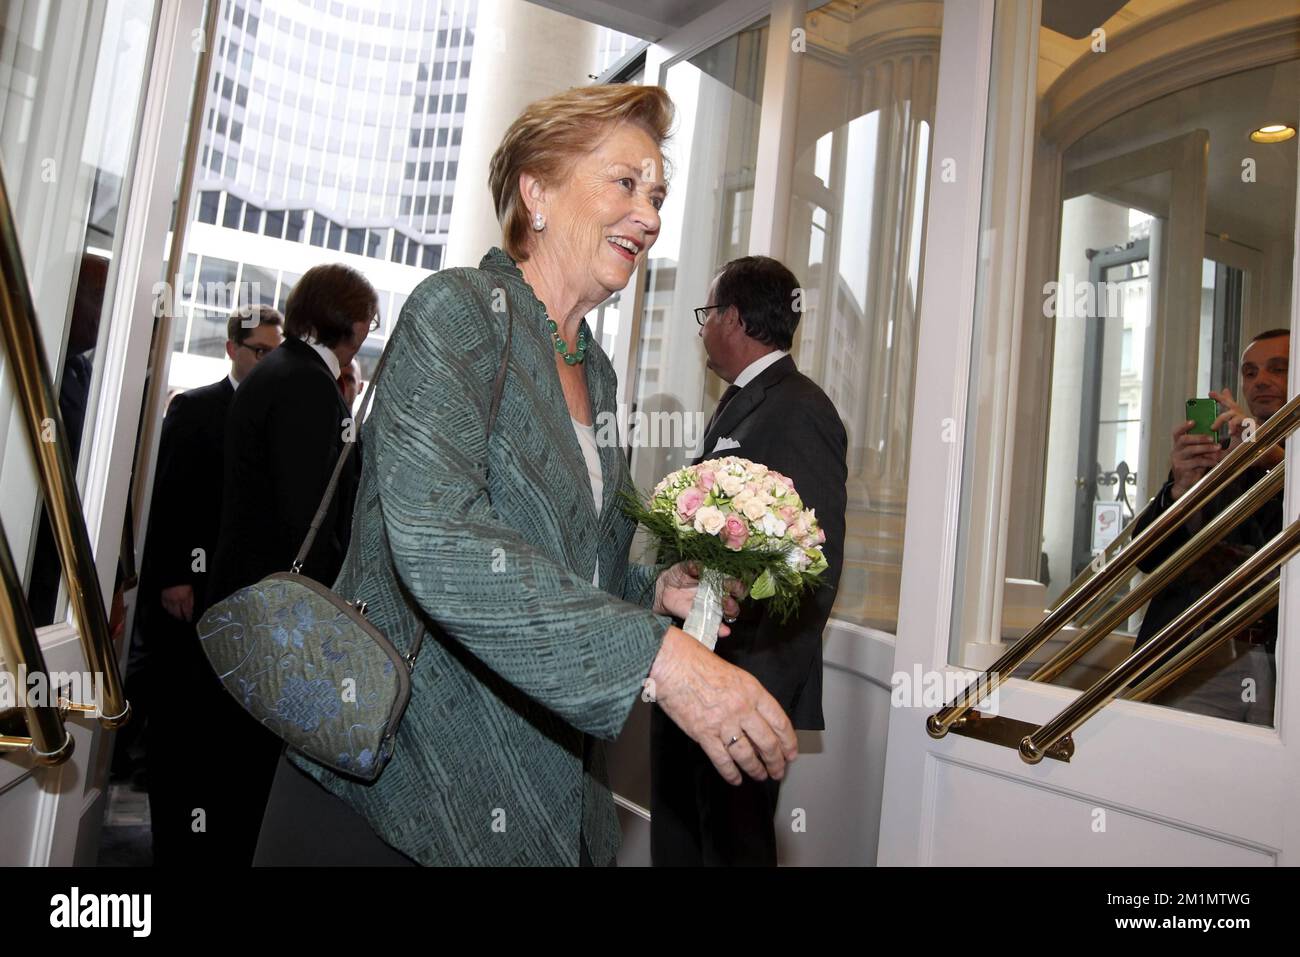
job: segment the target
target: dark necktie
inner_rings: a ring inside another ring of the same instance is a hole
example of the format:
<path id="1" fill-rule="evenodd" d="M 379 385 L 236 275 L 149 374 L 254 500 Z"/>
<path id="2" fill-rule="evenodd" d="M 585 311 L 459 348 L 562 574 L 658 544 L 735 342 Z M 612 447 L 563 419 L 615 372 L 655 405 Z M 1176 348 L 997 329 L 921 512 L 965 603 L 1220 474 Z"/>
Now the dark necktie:
<path id="1" fill-rule="evenodd" d="M 732 384 L 723 393 L 718 403 L 705 431 L 706 436 L 711 433 L 726 406 L 742 388 Z"/>

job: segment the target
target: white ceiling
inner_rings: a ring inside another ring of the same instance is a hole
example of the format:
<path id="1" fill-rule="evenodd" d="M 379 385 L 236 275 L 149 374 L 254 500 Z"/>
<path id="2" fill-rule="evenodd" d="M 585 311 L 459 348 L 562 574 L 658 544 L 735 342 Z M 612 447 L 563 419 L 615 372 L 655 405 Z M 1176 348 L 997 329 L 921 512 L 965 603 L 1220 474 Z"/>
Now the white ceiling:
<path id="1" fill-rule="evenodd" d="M 1278 144 L 1258 144 L 1249 140 L 1249 132 L 1269 123 L 1297 124 L 1300 111 L 1300 61 L 1290 61 L 1223 77 L 1158 99 L 1107 122 L 1072 146 L 1066 154 L 1067 167 L 1074 168 L 1196 129 L 1209 132 L 1207 231 L 1263 251 L 1276 243 L 1289 244 L 1293 233 L 1296 196 L 1298 137 Z M 1243 159 L 1254 159 L 1255 182 L 1243 182 Z"/>
<path id="2" fill-rule="evenodd" d="M 725 0 L 531 0 L 541 6 L 644 39 L 658 40 L 722 4 Z"/>

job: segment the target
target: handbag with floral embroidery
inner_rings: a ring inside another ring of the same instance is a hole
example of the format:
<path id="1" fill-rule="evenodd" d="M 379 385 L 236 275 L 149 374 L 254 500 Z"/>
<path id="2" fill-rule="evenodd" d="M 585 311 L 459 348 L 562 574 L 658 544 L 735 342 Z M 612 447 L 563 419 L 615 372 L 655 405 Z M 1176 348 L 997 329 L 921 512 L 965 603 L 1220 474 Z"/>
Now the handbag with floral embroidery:
<path id="1" fill-rule="evenodd" d="M 375 781 L 393 755 L 395 735 L 411 695 L 411 675 L 424 635 L 423 629 L 406 656 L 366 617 L 365 601 L 349 601 L 299 572 L 337 490 L 338 480 L 355 443 L 346 442 L 306 536 L 289 571 L 274 573 L 212 606 L 196 625 L 201 647 L 224 687 L 252 717 L 308 758 L 336 772 L 364 781 Z M 496 378 L 486 429 L 490 437 L 501 400 L 510 350 L 512 319 L 507 301 L 505 349 Z M 357 421 L 365 420 L 388 354 L 384 350 Z"/>

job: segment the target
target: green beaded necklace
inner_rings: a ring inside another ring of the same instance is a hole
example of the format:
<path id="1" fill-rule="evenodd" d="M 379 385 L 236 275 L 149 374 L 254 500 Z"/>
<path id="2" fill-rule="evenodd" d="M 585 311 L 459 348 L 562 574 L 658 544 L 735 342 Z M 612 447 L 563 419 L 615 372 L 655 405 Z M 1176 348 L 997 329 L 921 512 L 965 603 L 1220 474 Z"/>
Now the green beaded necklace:
<path id="1" fill-rule="evenodd" d="M 566 364 L 572 366 L 583 362 L 588 344 L 585 329 L 580 329 L 576 349 L 570 354 L 566 344 L 558 334 L 558 327 L 555 321 L 548 317 L 547 322 L 555 347 L 556 351 Z"/>

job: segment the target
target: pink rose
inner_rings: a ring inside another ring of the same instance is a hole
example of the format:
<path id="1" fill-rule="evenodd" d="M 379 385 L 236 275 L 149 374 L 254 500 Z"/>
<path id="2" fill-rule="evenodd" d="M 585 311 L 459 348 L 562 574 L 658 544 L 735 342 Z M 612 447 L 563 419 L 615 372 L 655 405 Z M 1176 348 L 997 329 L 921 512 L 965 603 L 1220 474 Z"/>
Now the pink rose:
<path id="1" fill-rule="evenodd" d="M 824 544 L 826 540 L 826 536 L 824 531 L 820 527 L 817 531 L 817 544 Z"/>
<path id="2" fill-rule="evenodd" d="M 712 489 L 715 483 L 715 473 L 711 470 L 701 470 L 696 477 L 699 485 L 703 490 L 707 491 Z"/>
<path id="3" fill-rule="evenodd" d="M 777 510 L 781 519 L 788 524 L 793 522 L 799 511 L 791 506 L 784 506 Z"/>
<path id="4" fill-rule="evenodd" d="M 697 488 L 691 487 L 682 491 L 677 498 L 676 503 L 678 514 L 684 519 L 688 520 L 692 518 L 704 500 L 704 492 Z"/>
<path id="5" fill-rule="evenodd" d="M 744 545 L 750 534 L 746 523 L 736 515 L 732 514 L 727 517 L 725 525 L 720 537 L 726 546 L 734 550 L 740 550 Z"/>

